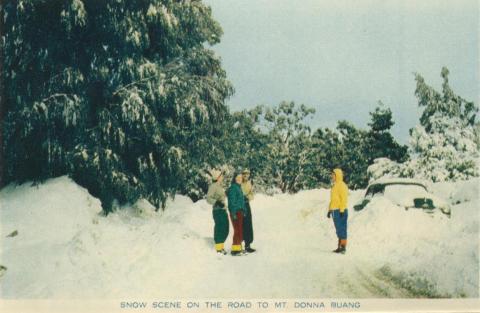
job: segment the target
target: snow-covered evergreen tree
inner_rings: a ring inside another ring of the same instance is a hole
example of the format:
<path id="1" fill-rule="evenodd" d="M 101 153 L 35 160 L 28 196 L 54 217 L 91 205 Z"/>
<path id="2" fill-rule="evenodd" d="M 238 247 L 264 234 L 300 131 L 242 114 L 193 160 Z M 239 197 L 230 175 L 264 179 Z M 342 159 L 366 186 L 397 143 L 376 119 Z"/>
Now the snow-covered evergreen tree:
<path id="1" fill-rule="evenodd" d="M 476 135 L 475 128 L 478 123 L 476 120 L 478 111 L 478 107 L 472 102 L 466 100 L 454 93 L 448 82 L 449 70 L 444 67 L 441 72 L 443 81 L 441 94 L 426 84 L 422 76 L 417 73 L 416 77 L 417 85 L 415 93 L 419 101 L 419 106 L 426 107 L 420 119 L 420 124 L 411 130 L 411 136 L 410 143 L 414 158 L 409 166 L 409 175 L 427 178 L 433 181 L 458 180 L 466 179 L 473 176 L 479 176 L 478 167 L 479 147 L 476 141 Z"/>
<path id="2" fill-rule="evenodd" d="M 265 172 L 268 154 L 267 135 L 260 131 L 259 120 L 263 110 L 263 106 L 258 106 L 249 110 L 245 110 L 228 114 L 223 120 L 197 128 L 197 133 L 191 133 L 190 148 L 196 157 L 191 162 L 191 167 L 189 171 L 189 179 L 181 192 L 194 200 L 202 198 L 206 193 L 208 185 L 211 181 L 208 173 L 211 168 L 222 169 L 225 173 L 227 186 L 234 172 L 248 168 L 251 172 L 251 178 L 254 182 L 256 191 L 268 192 L 273 182 Z"/>
<path id="3" fill-rule="evenodd" d="M 2 76 L 5 82 L 5 120 L 3 124 L 7 182 L 17 180 L 40 179 L 68 173 L 95 196 L 99 196 L 106 212 L 111 211 L 114 198 L 121 202 L 134 201 L 140 197 L 146 198 L 158 207 L 185 182 L 193 158 L 190 142 L 196 128 L 224 117 L 227 111 L 224 101 L 233 91 L 217 56 L 204 45 L 218 43 L 222 30 L 211 14 L 211 9 L 199 1 L 145 0 L 73 0 L 63 1 L 41 0 L 7 1 L 3 7 L 5 31 L 2 38 L 3 68 Z"/>
<path id="4" fill-rule="evenodd" d="M 257 106 L 251 109 L 232 113 L 224 125 L 224 131 L 225 135 L 222 143 L 225 148 L 225 162 L 232 171 L 242 169 L 249 169 L 251 173 L 251 178 L 257 191 L 268 192 L 273 185 L 273 181 L 266 170 L 269 165 L 269 157 L 268 135 L 261 128 L 260 122 L 264 113 L 264 106 Z"/>
<path id="5" fill-rule="evenodd" d="M 378 160 L 376 165 L 369 169 L 370 174 L 373 178 L 385 175 L 396 175 L 406 177 L 415 177 L 434 181 L 462 180 L 479 175 L 479 158 L 478 123 L 477 119 L 478 108 L 474 103 L 470 102 L 455 94 L 448 83 L 449 70 L 443 67 L 441 74 L 443 79 L 442 92 L 437 91 L 426 83 L 420 74 L 416 74 L 416 80 L 417 84 L 415 94 L 421 107 L 425 108 L 420 120 L 420 124 L 410 130 L 410 140 L 411 160 L 403 164 L 398 164 L 389 160 Z"/>
<path id="6" fill-rule="evenodd" d="M 305 124 L 305 119 L 315 112 L 315 110 L 304 105 L 297 106 L 294 102 L 282 102 L 276 107 L 266 109 L 262 117 L 262 125 L 268 133 L 268 168 L 264 173 L 271 178 L 282 192 L 294 192 L 313 184 L 310 177 L 311 172 L 307 168 L 312 158 L 311 139 L 311 131 L 309 126 Z"/>
<path id="7" fill-rule="evenodd" d="M 429 179 L 435 182 L 439 181 L 458 180 L 464 180 L 479 175 L 478 168 L 478 146 L 475 141 L 475 134 L 473 126 L 467 124 L 458 116 L 452 117 L 442 116 L 442 114 L 434 114 L 429 121 L 429 132 L 425 127 L 418 125 L 412 129 L 411 134 L 410 143 L 413 154 L 411 162 L 407 164 L 407 168 L 403 171 L 403 175 L 418 177 Z"/>

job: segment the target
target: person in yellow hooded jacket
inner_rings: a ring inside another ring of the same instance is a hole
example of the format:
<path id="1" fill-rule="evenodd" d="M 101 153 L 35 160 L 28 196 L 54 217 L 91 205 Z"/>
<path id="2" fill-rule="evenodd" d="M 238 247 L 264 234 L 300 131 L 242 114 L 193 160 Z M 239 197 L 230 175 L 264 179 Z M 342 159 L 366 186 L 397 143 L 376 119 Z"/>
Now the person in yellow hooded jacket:
<path id="1" fill-rule="evenodd" d="M 332 180 L 333 184 L 331 190 L 330 200 L 327 218 L 333 217 L 333 221 L 338 239 L 338 248 L 332 252 L 344 254 L 346 252 L 347 238 L 347 229 L 348 211 L 347 207 L 348 203 L 348 188 L 343 179 L 343 173 L 341 169 L 337 168 L 332 171 Z"/>

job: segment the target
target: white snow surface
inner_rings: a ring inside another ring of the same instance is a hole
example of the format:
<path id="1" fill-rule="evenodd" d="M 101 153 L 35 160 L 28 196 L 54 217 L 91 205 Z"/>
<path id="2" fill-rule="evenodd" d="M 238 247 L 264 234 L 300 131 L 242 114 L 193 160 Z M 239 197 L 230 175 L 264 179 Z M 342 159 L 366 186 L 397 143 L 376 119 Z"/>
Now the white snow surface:
<path id="1" fill-rule="evenodd" d="M 371 298 L 387 297 L 398 298 L 426 296 L 479 297 L 479 224 L 478 191 L 478 179 L 463 182 L 434 184 L 432 191 L 441 194 L 452 203 L 452 218 L 437 214 L 430 215 L 418 210 L 406 210 L 380 198 L 374 198 L 365 209 L 359 212 L 349 210 L 349 239 L 346 255 L 340 255 L 330 252 L 338 245 L 332 220 L 326 218 L 329 190 L 323 189 L 303 191 L 293 195 L 287 194 L 269 196 L 257 194 L 252 204 L 255 239 L 253 246 L 258 249 L 255 253 L 237 257 L 218 255 L 213 249 L 213 220 L 210 206 L 204 200 L 194 203 L 186 197 L 178 196 L 168 204 L 164 212 L 154 212 L 148 202 L 143 200 L 105 217 L 100 215 L 100 201 L 66 177 L 58 177 L 36 186 L 25 184 L 19 186 L 9 185 L 0 191 L 0 264 L 8 268 L 0 277 L 0 298 L 20 298 L 95 298 L 99 299 L 124 297 L 165 298 L 322 298 L 330 297 Z M 364 191 L 351 191 L 349 204 L 353 205 L 363 196 Z M 233 230 L 232 225 L 225 247 L 230 250 Z M 18 235 L 8 238 L 16 230 Z"/>

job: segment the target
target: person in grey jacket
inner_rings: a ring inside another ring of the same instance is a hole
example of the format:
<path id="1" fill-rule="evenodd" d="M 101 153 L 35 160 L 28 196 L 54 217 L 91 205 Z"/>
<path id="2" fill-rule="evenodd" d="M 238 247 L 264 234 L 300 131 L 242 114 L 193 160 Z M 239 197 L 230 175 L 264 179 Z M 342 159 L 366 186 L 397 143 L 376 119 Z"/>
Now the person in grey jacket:
<path id="1" fill-rule="evenodd" d="M 222 185 L 223 179 L 224 177 L 222 172 L 214 169 L 215 170 L 210 171 L 210 175 L 212 176 L 213 182 L 209 187 L 207 194 L 207 202 L 213 206 L 213 210 L 212 212 L 215 225 L 214 226 L 214 234 L 215 248 L 217 252 L 223 254 L 227 254 L 224 248 L 224 243 L 229 233 L 229 224 L 228 215 L 226 209 L 225 200 L 226 196 L 225 191 Z"/>

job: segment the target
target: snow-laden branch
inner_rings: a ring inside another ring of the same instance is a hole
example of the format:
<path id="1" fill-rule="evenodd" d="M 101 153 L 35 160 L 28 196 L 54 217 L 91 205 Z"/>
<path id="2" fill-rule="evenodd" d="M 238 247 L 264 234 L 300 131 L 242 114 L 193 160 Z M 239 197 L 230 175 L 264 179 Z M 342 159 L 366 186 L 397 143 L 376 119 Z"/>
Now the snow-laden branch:
<path id="1" fill-rule="evenodd" d="M 54 94 L 48 97 L 41 100 L 40 102 L 43 103 L 47 102 L 56 98 L 63 97 L 67 99 L 70 97 L 72 97 L 68 94 L 63 93 L 59 94 L 61 93 L 58 93 Z"/>
<path id="2" fill-rule="evenodd" d="M 161 76 L 161 75 L 157 73 L 157 74 L 146 77 L 128 84 L 121 87 L 115 91 L 113 93 L 114 96 L 127 89 L 133 86 L 144 83 L 148 81 L 157 77 Z M 177 62 L 181 59 L 177 58 L 163 66 L 158 69 L 163 71 L 166 72 L 170 70 L 175 69 L 175 67 L 179 67 L 183 65 L 181 62 Z"/>
<path id="3" fill-rule="evenodd" d="M 133 86 L 144 83 L 150 80 L 159 76 L 161 76 L 157 74 L 150 76 L 139 80 L 128 84 L 123 86 L 115 91 L 112 95 L 114 96 L 118 94 L 123 91 L 124 91 Z"/>

